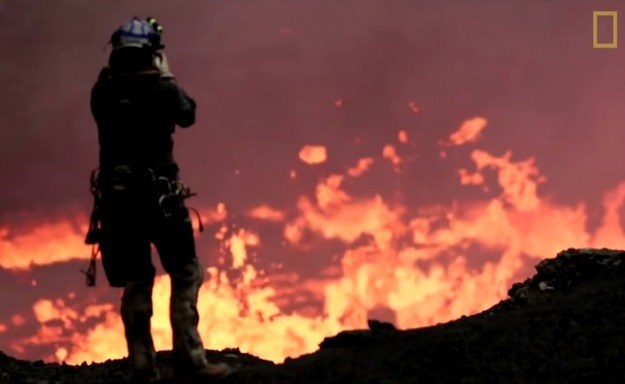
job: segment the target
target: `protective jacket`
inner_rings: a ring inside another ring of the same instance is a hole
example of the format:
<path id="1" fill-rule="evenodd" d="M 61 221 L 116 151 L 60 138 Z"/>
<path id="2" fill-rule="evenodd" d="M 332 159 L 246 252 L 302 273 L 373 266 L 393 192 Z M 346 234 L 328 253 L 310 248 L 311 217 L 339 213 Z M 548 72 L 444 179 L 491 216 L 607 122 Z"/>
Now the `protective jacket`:
<path id="1" fill-rule="evenodd" d="M 196 104 L 174 80 L 161 78 L 158 70 L 150 68 L 140 72 L 127 73 L 114 71 L 107 67 L 102 70 L 96 83 L 92 90 L 91 101 L 91 109 L 98 127 L 98 137 L 100 145 L 100 165 L 101 171 L 120 165 L 126 165 L 133 167 L 171 170 L 177 173 L 178 169 L 173 157 L 173 143 L 172 136 L 176 125 L 187 128 L 194 123 Z"/>

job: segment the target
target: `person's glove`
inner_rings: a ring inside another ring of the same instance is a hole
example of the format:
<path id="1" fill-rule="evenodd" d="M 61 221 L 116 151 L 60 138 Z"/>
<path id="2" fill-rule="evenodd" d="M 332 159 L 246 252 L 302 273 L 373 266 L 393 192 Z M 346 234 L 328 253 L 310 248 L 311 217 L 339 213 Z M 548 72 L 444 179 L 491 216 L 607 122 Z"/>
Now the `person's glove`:
<path id="1" fill-rule="evenodd" d="M 158 69 L 160 73 L 160 77 L 166 79 L 173 79 L 174 77 L 170 69 L 168 61 L 166 56 L 164 52 L 160 51 L 155 54 L 154 59 L 154 66 Z"/>

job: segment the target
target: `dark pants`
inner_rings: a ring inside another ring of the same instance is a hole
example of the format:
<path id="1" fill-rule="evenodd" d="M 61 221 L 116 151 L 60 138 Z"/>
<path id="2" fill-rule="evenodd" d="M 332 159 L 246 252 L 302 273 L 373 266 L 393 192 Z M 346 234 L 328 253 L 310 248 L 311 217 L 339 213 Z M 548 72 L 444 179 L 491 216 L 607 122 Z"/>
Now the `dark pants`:
<path id="1" fill-rule="evenodd" d="M 135 370 L 155 370 L 155 351 L 150 331 L 150 321 L 152 314 L 152 289 L 156 272 L 151 259 L 151 243 L 157 250 L 164 268 L 171 278 L 170 317 L 173 334 L 173 350 L 178 362 L 191 367 L 200 367 L 206 364 L 205 351 L 197 329 L 199 318 L 197 307 L 198 291 L 203 279 L 203 270 L 197 259 L 190 216 L 182 201 L 168 218 L 164 215 L 153 187 L 147 183 L 104 188 L 100 205 L 102 226 L 102 239 L 100 245 L 104 269 L 110 286 L 124 288 L 121 306 L 121 311 L 131 364 Z"/>

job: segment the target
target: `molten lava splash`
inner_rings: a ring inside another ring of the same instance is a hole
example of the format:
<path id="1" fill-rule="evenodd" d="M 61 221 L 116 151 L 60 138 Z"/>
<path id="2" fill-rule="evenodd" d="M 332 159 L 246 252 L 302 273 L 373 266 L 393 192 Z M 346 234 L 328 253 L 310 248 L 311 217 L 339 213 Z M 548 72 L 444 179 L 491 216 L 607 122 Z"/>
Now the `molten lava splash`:
<path id="1" fill-rule="evenodd" d="M 327 160 L 327 154 L 326 147 L 322 146 L 312 146 L 308 145 L 301 148 L 299 155 L 300 160 L 308 164 L 312 165 L 317 164 L 321 164 Z"/>
<path id="2" fill-rule="evenodd" d="M 481 133 L 485 128 L 487 124 L 487 120 L 481 117 L 475 117 L 466 121 L 461 125 L 460 129 L 453 133 L 445 144 L 452 146 L 457 146 L 465 144 L 469 142 L 475 142 L 479 138 Z"/>
<path id="3" fill-rule="evenodd" d="M 373 158 L 367 157 L 369 158 L 363 158 L 359 159 L 357 165 L 348 169 L 347 172 L 348 175 L 355 178 L 364 175 L 370 168 L 374 162 Z"/>
<path id="4" fill-rule="evenodd" d="M 395 166 L 395 170 L 399 172 L 399 166 L 400 166 L 402 162 L 402 158 L 397 154 L 396 148 L 392 145 L 388 144 L 388 145 L 384 146 L 382 153 L 383 157 L 387 159 Z"/>
<path id="5" fill-rule="evenodd" d="M 459 169 L 459 182 L 467 188 L 490 188 L 500 194 L 484 200 L 412 208 L 386 200 L 379 194 L 357 196 L 346 189 L 347 176 L 353 182 L 360 181 L 375 160 L 389 159 L 394 167 L 403 163 L 394 146 L 385 146 L 381 156 L 362 159 L 344 174 L 329 174 L 317 183 L 313 196 L 300 196 L 292 209 L 261 206 L 251 210 L 248 216 L 280 226 L 291 254 L 314 246 L 303 241 L 309 237 L 343 243 L 345 251 L 317 278 L 304 278 L 294 273 L 259 270 L 247 256 L 251 248 L 262 257 L 263 241 L 253 228 L 231 228 L 225 204 L 221 203 L 213 213 L 207 213 L 204 220 L 219 224 L 215 234 L 227 261 L 207 268 L 205 282 L 199 293 L 200 331 L 207 348 L 216 349 L 234 347 L 273 361 L 314 351 L 323 338 L 344 329 L 364 327 L 371 311 L 381 308 L 391 310 L 397 327 L 408 328 L 430 325 L 481 311 L 505 297 L 507 290 L 524 267 L 568 247 L 625 247 L 625 237 L 619 221 L 619 211 L 625 200 L 625 181 L 606 194 L 603 201 L 605 212 L 601 226 L 592 234 L 586 227 L 586 207 L 582 204 L 573 207 L 555 203 L 538 195 L 537 186 L 547 180 L 540 174 L 533 158 L 514 161 L 512 151 L 499 156 L 475 148 L 470 155 L 475 170 Z M 55 345 L 55 351 L 48 359 L 77 363 L 125 356 L 126 350 L 121 320 L 112 304 L 85 305 L 81 308 L 68 306 L 63 300 L 43 299 L 34 304 L 33 310 L 40 327 L 36 335 L 12 343 L 14 351 L 20 353 L 30 345 Z M 62 224 L 37 228 L 23 238 L 9 239 L 4 231 L 1 262 L 9 268 L 27 268 L 29 264 L 22 261 L 25 255 L 43 264 L 87 256 L 88 251 L 79 249 L 82 239 L 75 230 Z M 168 313 L 169 281 L 166 276 L 158 276 L 154 288 L 154 314 L 152 325 L 156 348 L 172 348 Z M 486 125 L 486 119 L 477 117 L 466 121 L 441 146 L 452 152 L 456 146 L 475 142 Z M 308 293 L 321 300 L 324 309 L 317 311 L 287 311 L 284 298 L 294 301 Z M 300 160 L 313 164 L 326 160 L 325 147 L 305 147 L 300 154 Z M 476 254 L 495 255 L 480 265 L 473 263 Z M 51 228 L 66 228 L 53 237 L 41 235 L 49 232 Z M 486 185 L 492 174 L 496 175 L 497 185 Z M 81 325 L 96 321 L 83 332 Z M 281 279 L 291 284 L 281 286 L 277 282 Z"/>
<path id="6" fill-rule="evenodd" d="M 402 130 L 398 132 L 398 141 L 405 144 L 409 142 L 408 133 L 404 130 Z"/>
<path id="7" fill-rule="evenodd" d="M 86 219 L 83 215 L 73 220 L 66 220 L 54 223 L 39 224 L 28 233 L 12 235 L 10 229 L 0 227 L 0 267 L 5 269 L 20 270 L 28 269 L 33 265 L 45 265 L 77 259 L 87 259 L 90 255 L 90 247 L 85 245 L 84 238 L 87 226 L 76 226 L 76 222 L 84 223 Z"/>

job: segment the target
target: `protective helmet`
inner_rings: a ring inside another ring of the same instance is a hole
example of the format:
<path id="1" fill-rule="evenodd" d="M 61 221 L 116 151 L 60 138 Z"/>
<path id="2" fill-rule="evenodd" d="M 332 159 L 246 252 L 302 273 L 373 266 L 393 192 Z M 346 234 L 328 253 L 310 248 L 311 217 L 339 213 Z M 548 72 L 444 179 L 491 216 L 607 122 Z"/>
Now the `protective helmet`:
<path id="1" fill-rule="evenodd" d="M 111 36 L 111 43 L 114 50 L 116 49 L 129 47 L 148 48 L 155 51 L 164 48 L 161 42 L 161 36 L 162 28 L 153 18 L 149 18 L 146 20 L 141 19 L 135 16 L 135 17 L 120 26 Z"/>

